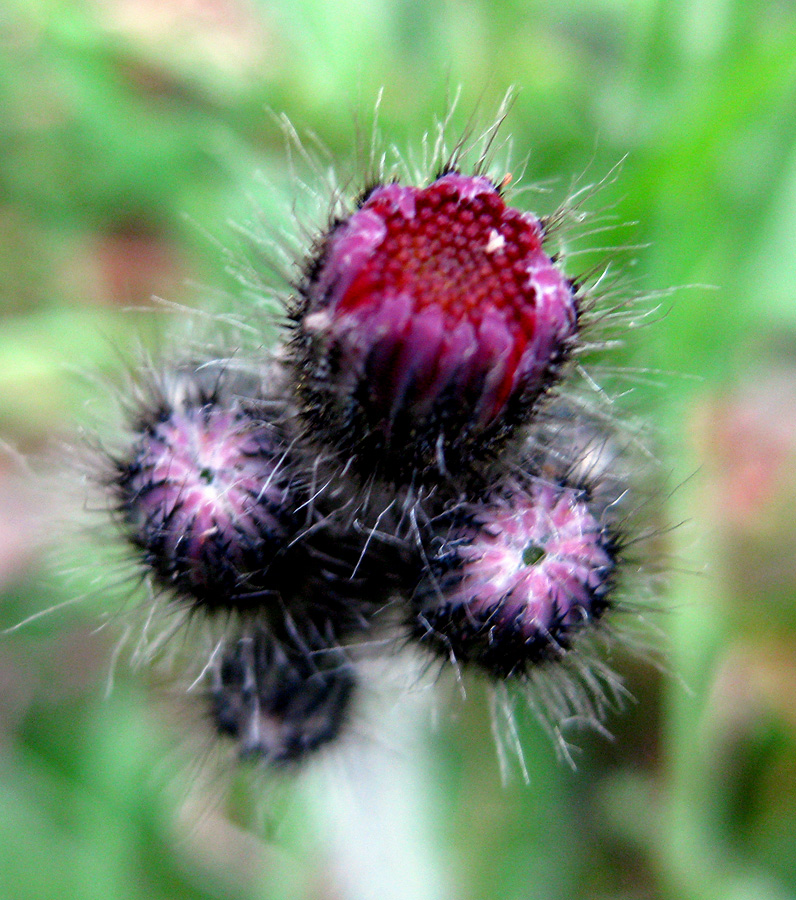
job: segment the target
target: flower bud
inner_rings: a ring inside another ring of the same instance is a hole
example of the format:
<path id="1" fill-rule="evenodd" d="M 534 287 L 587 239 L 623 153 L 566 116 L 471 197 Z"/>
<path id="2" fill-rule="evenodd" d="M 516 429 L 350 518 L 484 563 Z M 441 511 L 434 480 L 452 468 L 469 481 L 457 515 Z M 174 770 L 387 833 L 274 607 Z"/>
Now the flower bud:
<path id="1" fill-rule="evenodd" d="M 280 561 L 298 528 L 295 512 L 299 492 L 288 461 L 288 443 L 267 403 L 239 398 L 220 380 L 212 392 L 205 391 L 195 374 L 183 372 L 172 377 L 156 403 L 141 413 L 132 447 L 115 465 L 112 486 L 129 541 L 141 552 L 146 567 L 153 572 L 158 582 L 208 609 L 245 608 L 263 603 L 263 593 L 278 586 Z"/>
<path id="2" fill-rule="evenodd" d="M 473 458 L 483 458 L 519 423 L 528 419 L 538 398 L 552 385 L 577 334 L 578 304 L 572 284 L 543 249 L 543 226 L 535 216 L 507 206 L 500 192 L 488 178 L 448 172 L 423 188 L 392 183 L 376 187 L 347 220 L 337 223 L 320 243 L 300 289 L 304 299 L 293 313 L 297 329 L 292 348 L 298 367 L 298 390 L 306 416 L 318 436 L 359 457 L 366 471 L 383 461 L 397 478 L 417 470 L 455 468 Z"/>
<path id="3" fill-rule="evenodd" d="M 616 564 L 615 541 L 609 529 L 596 517 L 587 491 L 537 477 L 513 477 L 481 501 L 463 504 L 451 514 L 449 527 L 435 536 L 436 552 L 416 594 L 415 635 L 458 663 L 474 663 L 500 678 L 522 674 L 535 664 L 564 656 L 577 632 L 599 619 L 609 605 Z"/>
<path id="4" fill-rule="evenodd" d="M 300 641 L 294 638 L 281 640 L 264 628 L 257 626 L 225 645 L 213 673 L 210 697 L 212 720 L 218 732 L 236 739 L 240 757 L 257 757 L 271 764 L 297 762 L 336 737 L 344 724 L 355 684 L 353 667 L 341 649 L 326 646 L 317 638 L 308 644 L 309 636 L 302 633 Z"/>

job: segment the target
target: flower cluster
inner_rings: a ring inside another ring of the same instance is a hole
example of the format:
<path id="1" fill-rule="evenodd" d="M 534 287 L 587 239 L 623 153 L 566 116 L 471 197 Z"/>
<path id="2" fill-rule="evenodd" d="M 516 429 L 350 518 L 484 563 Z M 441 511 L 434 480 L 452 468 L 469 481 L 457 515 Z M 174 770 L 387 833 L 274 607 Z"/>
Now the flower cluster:
<path id="1" fill-rule="evenodd" d="M 571 389 L 595 304 L 590 288 L 566 275 L 561 261 L 549 248 L 551 223 L 509 204 L 506 178 L 491 178 L 483 155 L 469 170 L 461 147 L 419 183 L 384 173 L 308 245 L 288 295 L 282 341 L 250 359 L 190 358 L 151 377 L 128 423 L 131 437 L 106 467 L 105 488 L 113 499 L 114 517 L 151 584 L 192 619 L 223 620 L 226 629 L 207 662 L 207 706 L 218 733 L 235 739 L 240 754 L 279 763 L 303 759 L 343 731 L 359 684 L 358 661 L 391 645 L 413 645 L 443 666 L 477 670 L 498 685 L 533 685 L 538 675 L 559 672 L 570 681 L 562 714 L 601 710 L 606 668 L 589 663 L 586 650 L 618 604 L 633 504 L 620 428 Z"/>

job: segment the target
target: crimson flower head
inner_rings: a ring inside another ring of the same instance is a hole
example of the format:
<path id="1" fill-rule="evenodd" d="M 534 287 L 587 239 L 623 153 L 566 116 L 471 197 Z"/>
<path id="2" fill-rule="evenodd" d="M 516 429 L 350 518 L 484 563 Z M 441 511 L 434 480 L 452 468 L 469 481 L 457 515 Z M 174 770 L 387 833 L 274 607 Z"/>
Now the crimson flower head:
<path id="1" fill-rule="evenodd" d="M 300 365 L 299 388 L 307 417 L 333 443 L 370 463 L 384 458 L 395 471 L 438 469 L 482 457 L 518 423 L 527 420 L 537 400 L 553 382 L 577 333 L 578 305 L 574 287 L 543 248 L 544 229 L 538 217 L 508 206 L 494 183 L 482 175 L 467 176 L 452 170 L 424 188 L 392 183 L 375 187 L 347 220 L 335 224 L 320 244 L 301 288 L 303 299 L 294 313 L 298 330 L 293 345 Z"/>

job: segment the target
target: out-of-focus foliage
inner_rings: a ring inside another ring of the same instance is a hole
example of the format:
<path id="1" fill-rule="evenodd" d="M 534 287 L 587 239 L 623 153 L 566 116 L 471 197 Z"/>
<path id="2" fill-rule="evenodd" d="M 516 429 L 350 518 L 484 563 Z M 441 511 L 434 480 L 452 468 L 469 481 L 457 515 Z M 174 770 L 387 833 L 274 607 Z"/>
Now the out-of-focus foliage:
<path id="1" fill-rule="evenodd" d="M 641 370 L 633 401 L 660 424 L 660 454 L 676 488 L 664 502 L 670 522 L 686 522 L 669 536 L 671 568 L 663 627 L 670 633 L 669 677 L 639 662 L 616 660 L 639 702 L 611 722 L 614 743 L 585 739 L 576 774 L 557 763 L 550 742 L 533 722 L 521 725 L 532 785 L 501 786 L 483 698 L 470 697 L 455 720 L 444 719 L 396 794 L 427 817 L 401 838 L 378 820 L 360 826 L 361 848 L 333 839 L 344 805 L 322 810 L 304 786 L 267 784 L 255 799 L 256 774 L 221 794 L 211 784 L 185 805 L 191 775 L 172 748 L 189 727 L 122 663 L 108 698 L 103 694 L 120 622 L 94 633 L 101 604 L 95 595 L 0 638 L 0 895 L 11 898 L 302 898 L 380 896 L 426 897 L 663 900 L 772 900 L 796 895 L 796 431 L 796 8 L 783 0 L 600 0 L 596 2 L 389 0 L 5 0 L 0 24 L 0 628 L 92 590 L 90 565 L 66 582 L 47 572 L 34 548 L 41 509 L 61 502 L 57 482 L 31 493 L 18 456 L 52 447 L 84 412 L 108 402 L 93 376 L 119 370 L 118 351 L 162 332 L 169 316 L 144 310 L 150 294 L 200 307 L 214 289 L 236 295 L 223 247 L 235 245 L 229 223 L 249 220 L 253 201 L 268 218 L 292 189 L 285 144 L 273 114 L 283 112 L 352 173 L 358 119 L 366 130 L 381 88 L 380 129 L 400 147 L 415 146 L 461 84 L 456 120 L 463 129 L 473 108 L 487 118 L 510 84 L 519 89 L 506 129 L 526 178 L 551 188 L 526 200 L 544 213 L 578 184 L 599 180 L 624 158 L 620 170 L 591 201 L 627 224 L 618 240 L 645 248 L 620 254 L 642 291 L 681 287 L 616 359 Z M 372 868 L 369 878 L 345 875 L 346 861 L 369 855 L 374 830 L 408 882 Z"/>

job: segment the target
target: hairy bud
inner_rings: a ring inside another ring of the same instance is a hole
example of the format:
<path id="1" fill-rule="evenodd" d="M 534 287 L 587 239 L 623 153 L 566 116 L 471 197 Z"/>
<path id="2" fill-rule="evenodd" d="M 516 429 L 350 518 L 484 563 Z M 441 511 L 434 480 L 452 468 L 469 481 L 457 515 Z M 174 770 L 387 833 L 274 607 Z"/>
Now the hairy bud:
<path id="1" fill-rule="evenodd" d="M 212 721 L 219 733 L 235 739 L 240 757 L 256 757 L 272 764 L 297 762 L 334 739 L 345 723 L 355 684 L 354 668 L 341 649 L 324 644 L 317 632 L 303 633 L 300 640 L 288 637 L 279 639 L 270 631 L 255 625 L 239 636 L 227 642 L 213 671 L 210 699 Z"/>
<path id="2" fill-rule="evenodd" d="M 449 526 L 433 538 L 437 550 L 416 594 L 415 634 L 423 641 L 460 663 L 473 662 L 499 678 L 525 673 L 530 666 L 565 655 L 577 633 L 599 619 L 608 606 L 616 568 L 615 540 L 594 511 L 587 491 L 536 477 L 512 478 L 478 502 L 463 503 L 451 514 Z"/>
<path id="3" fill-rule="evenodd" d="M 211 392 L 204 391 L 201 380 L 185 371 L 169 377 L 169 384 L 153 404 L 141 411 L 130 451 L 116 460 L 111 485 L 130 542 L 140 551 L 144 563 L 161 585 L 186 596 L 207 609 L 252 607 L 263 603 L 263 593 L 277 588 L 284 575 L 279 564 L 298 527 L 295 511 L 302 497 L 289 462 L 289 443 L 276 422 L 270 404 L 236 397 L 220 380 Z"/>
<path id="4" fill-rule="evenodd" d="M 423 188 L 392 183 L 375 188 L 348 220 L 337 223 L 321 242 L 301 288 L 303 299 L 295 311 L 296 332 L 293 348 L 299 371 L 299 392 L 308 418 L 328 440 L 362 458 L 365 467 L 381 461 L 399 473 L 436 466 L 452 468 L 472 458 L 480 459 L 519 422 L 528 418 L 538 397 L 552 384 L 577 332 L 578 308 L 573 286 L 543 249 L 543 226 L 535 216 L 507 206 L 497 188 L 488 178 L 449 172 Z"/>

